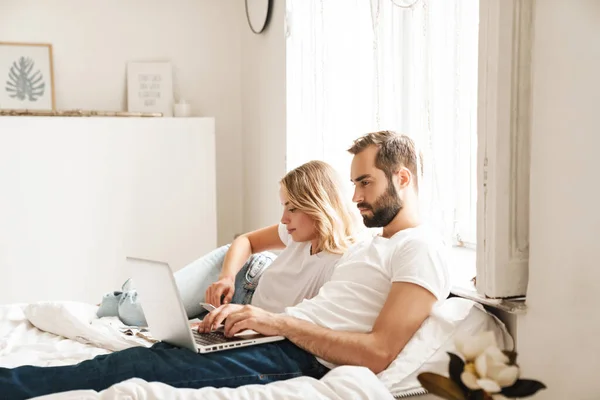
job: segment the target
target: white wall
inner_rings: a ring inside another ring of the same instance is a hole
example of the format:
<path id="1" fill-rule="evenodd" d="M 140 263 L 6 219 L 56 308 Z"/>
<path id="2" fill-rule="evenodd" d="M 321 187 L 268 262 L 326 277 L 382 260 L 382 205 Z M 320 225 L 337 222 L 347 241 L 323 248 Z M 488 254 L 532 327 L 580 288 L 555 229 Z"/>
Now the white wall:
<path id="1" fill-rule="evenodd" d="M 286 171 L 286 82 L 285 23 L 285 0 L 274 0 L 274 5 L 269 26 L 261 35 L 255 35 L 243 20 L 242 27 L 242 116 L 243 124 L 242 129 L 244 160 L 244 227 L 246 231 L 276 223 L 280 220 L 281 209 L 278 193 L 278 183 Z"/>
<path id="2" fill-rule="evenodd" d="M 213 118 L 77 118 L 43 117 L 0 117 L 0 304 L 44 300 L 70 300 L 97 303 L 105 292 L 118 289 L 131 274 L 130 267 L 124 262 L 127 255 L 168 262 L 174 271 L 213 249 L 216 244 L 215 143 Z"/>
<path id="3" fill-rule="evenodd" d="M 600 390 L 600 380 L 595 376 L 600 367 L 600 316 L 597 299 L 600 292 L 600 269 L 598 265 L 597 238 L 600 231 L 600 187 L 597 175 L 600 170 L 600 121 L 597 117 L 600 111 L 600 3 L 596 0 L 537 0 L 535 4 L 535 21 L 532 154 L 531 165 L 530 275 L 528 294 L 528 313 L 517 320 L 519 360 L 525 378 L 541 379 L 550 388 L 539 393 L 538 398 L 553 399 L 596 399 Z M 284 18 L 284 0 L 276 0 L 274 19 L 266 35 L 242 34 L 242 59 L 245 67 L 242 72 L 242 85 L 245 186 L 244 228 L 249 229 L 270 223 L 278 216 L 276 200 L 267 190 L 285 171 L 284 98 L 285 44 L 280 34 Z"/>
<path id="4" fill-rule="evenodd" d="M 600 380 L 597 376 L 600 369 L 600 314 L 599 310 L 600 276 L 598 241 L 600 229 L 600 156 L 600 2 L 596 0 L 537 0 L 535 6 L 533 61 L 533 112 L 531 170 L 530 260 L 529 266 L 528 313 L 518 320 L 519 359 L 525 376 L 542 380 L 550 387 L 538 397 L 545 399 L 598 399 L 600 395 Z"/>
<path id="5" fill-rule="evenodd" d="M 53 43 L 57 109 L 126 110 L 126 62 L 131 61 L 171 61 L 174 68 L 175 94 L 191 102 L 195 115 L 216 117 L 219 243 L 227 242 L 242 229 L 242 205 L 243 201 L 242 166 L 240 74 L 240 54 L 243 0 L 105 0 L 98 2 L 75 0 L 0 0 L 0 41 Z"/>

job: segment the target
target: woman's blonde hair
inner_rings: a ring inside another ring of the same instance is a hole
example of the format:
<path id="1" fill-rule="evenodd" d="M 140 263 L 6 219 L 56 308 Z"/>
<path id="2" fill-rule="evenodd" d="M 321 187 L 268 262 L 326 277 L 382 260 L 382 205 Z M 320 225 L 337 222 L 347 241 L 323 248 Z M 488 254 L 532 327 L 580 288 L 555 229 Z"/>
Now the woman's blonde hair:
<path id="1" fill-rule="evenodd" d="M 282 188 L 291 206 L 311 216 L 315 222 L 318 239 L 317 251 L 326 251 L 337 254 L 343 254 L 354 241 L 354 233 L 355 221 L 344 199 L 338 174 L 329 164 L 321 161 L 310 161 L 289 172 L 280 182 Z"/>

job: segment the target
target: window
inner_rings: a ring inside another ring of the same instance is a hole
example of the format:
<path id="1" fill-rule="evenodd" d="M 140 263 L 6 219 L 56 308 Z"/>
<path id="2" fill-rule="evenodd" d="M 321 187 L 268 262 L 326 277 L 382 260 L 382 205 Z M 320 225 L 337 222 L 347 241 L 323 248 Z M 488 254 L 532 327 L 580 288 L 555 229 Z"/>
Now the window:
<path id="1" fill-rule="evenodd" d="M 350 156 L 344 152 L 354 138 L 372 130 L 391 129 L 411 134 L 427 158 L 421 197 L 425 211 L 443 236 L 455 246 L 456 265 L 463 266 L 452 271 L 460 283 L 473 274 L 474 247 L 477 255 L 477 290 L 480 295 L 493 298 L 519 297 L 525 295 L 528 280 L 529 240 L 529 188 L 531 53 L 533 17 L 533 2 L 525 0 L 506 1 L 500 0 L 287 0 L 287 164 L 288 170 L 310 159 L 322 159 L 332 164 L 344 175 L 349 176 Z"/>
<path id="2" fill-rule="evenodd" d="M 420 196 L 433 224 L 438 227 L 441 234 L 453 245 L 475 249 L 477 217 L 477 87 L 479 2 L 475 1 L 453 0 L 410 0 L 415 5 L 403 7 L 408 0 L 287 0 L 287 111 L 288 147 L 287 168 L 291 169 L 311 159 L 322 159 L 330 163 L 345 176 L 349 177 L 350 155 L 344 153 L 354 139 L 367 132 L 386 129 L 407 133 L 416 140 L 426 160 Z M 469 274 L 474 277 L 474 251 Z"/>

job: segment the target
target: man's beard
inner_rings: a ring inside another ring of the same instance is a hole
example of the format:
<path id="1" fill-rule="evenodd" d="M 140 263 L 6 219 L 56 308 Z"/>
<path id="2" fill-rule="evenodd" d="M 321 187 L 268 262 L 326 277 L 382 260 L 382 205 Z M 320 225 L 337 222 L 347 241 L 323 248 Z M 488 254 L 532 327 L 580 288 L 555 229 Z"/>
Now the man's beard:
<path id="1" fill-rule="evenodd" d="M 357 204 L 357 207 L 371 210 L 373 214 L 372 216 L 363 215 L 363 222 L 366 227 L 371 228 L 387 226 L 403 208 L 403 201 L 399 198 L 393 183 L 388 181 L 388 186 L 385 192 L 375 200 L 374 204 L 372 205 L 362 202 Z"/>

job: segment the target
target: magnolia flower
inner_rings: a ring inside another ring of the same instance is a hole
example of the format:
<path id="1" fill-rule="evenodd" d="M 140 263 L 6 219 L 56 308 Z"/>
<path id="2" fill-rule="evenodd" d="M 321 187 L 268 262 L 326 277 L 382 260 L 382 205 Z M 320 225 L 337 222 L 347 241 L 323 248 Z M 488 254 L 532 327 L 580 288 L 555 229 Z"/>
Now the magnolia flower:
<path id="1" fill-rule="evenodd" d="M 463 355 L 465 362 L 471 362 L 475 360 L 477 356 L 483 353 L 484 350 L 491 346 L 496 346 L 496 341 L 494 333 L 490 331 L 487 331 L 478 335 L 469 337 L 458 337 L 455 342 L 455 346 L 458 352 Z"/>
<path id="2" fill-rule="evenodd" d="M 508 365 L 510 359 L 497 347 L 494 332 L 486 332 L 482 334 L 468 339 L 458 339 L 456 343 L 457 351 L 461 353 L 465 360 L 465 365 L 464 370 L 461 375 L 461 379 L 465 386 L 472 390 L 476 390 L 481 389 L 490 394 L 499 393 L 503 387 L 508 387 L 513 385 L 518 378 L 519 370 L 517 366 L 513 365 Z"/>

